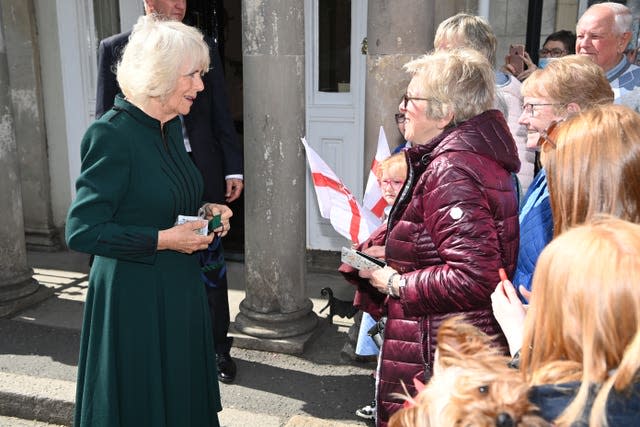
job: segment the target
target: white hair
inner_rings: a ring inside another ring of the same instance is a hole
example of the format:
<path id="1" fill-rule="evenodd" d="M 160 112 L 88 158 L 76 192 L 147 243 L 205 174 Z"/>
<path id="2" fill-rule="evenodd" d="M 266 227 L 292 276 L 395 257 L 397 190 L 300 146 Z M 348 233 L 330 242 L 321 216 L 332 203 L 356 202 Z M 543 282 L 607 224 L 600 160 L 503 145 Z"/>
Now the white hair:
<path id="1" fill-rule="evenodd" d="M 594 4 L 588 8 L 585 14 L 590 10 L 598 8 L 601 9 L 603 8 L 608 10 L 614 14 L 614 28 L 611 29 L 618 35 L 623 33 L 632 31 L 632 21 L 633 17 L 630 9 L 626 6 L 622 4 L 613 2 L 604 2 L 600 3 Z M 580 20 L 578 22 L 579 25 Z"/>
<path id="2" fill-rule="evenodd" d="M 134 27 L 128 43 L 125 48 L 120 62 L 117 66 L 117 77 L 118 83 L 125 97 L 136 105 L 145 105 L 149 98 L 158 98 L 162 99 L 172 92 L 180 75 L 180 69 L 187 63 L 191 72 L 197 70 L 204 72 L 208 71 L 210 58 L 208 45 L 204 42 L 202 33 L 195 28 L 176 21 L 162 20 L 157 16 L 148 15 L 140 17 Z"/>

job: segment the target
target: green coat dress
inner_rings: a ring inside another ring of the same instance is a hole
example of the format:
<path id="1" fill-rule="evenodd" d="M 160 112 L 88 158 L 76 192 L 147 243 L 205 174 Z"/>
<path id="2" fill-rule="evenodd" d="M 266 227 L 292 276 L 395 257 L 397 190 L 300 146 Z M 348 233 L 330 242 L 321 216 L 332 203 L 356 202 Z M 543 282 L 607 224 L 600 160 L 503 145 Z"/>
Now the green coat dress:
<path id="1" fill-rule="evenodd" d="M 117 98 L 113 109 L 91 125 L 84 136 L 81 147 L 82 169 L 76 184 L 77 194 L 68 214 L 66 229 L 67 244 L 71 249 L 95 255 L 90 277 L 82 330 L 76 401 L 75 426 L 142 427 L 218 426 L 217 412 L 221 409 L 208 305 L 197 256 L 184 254 L 172 250 L 156 251 L 158 231 L 172 227 L 178 214 L 195 215 L 201 204 L 202 178 L 185 151 L 182 137 L 180 119 L 176 117 L 161 128 L 159 122 L 121 98 Z"/>

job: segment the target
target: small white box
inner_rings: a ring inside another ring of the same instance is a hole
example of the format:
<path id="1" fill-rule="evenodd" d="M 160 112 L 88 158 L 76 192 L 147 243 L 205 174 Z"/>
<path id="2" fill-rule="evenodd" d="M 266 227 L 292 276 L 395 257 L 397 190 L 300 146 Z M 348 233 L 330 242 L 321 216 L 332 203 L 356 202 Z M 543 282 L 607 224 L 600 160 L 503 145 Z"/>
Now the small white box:
<path id="1" fill-rule="evenodd" d="M 178 215 L 175 225 L 179 225 L 183 224 L 187 222 L 191 222 L 201 220 L 203 220 L 203 218 L 196 216 Z M 202 228 L 196 230 L 196 233 L 205 236 L 208 234 L 208 227 L 206 223 Z"/>

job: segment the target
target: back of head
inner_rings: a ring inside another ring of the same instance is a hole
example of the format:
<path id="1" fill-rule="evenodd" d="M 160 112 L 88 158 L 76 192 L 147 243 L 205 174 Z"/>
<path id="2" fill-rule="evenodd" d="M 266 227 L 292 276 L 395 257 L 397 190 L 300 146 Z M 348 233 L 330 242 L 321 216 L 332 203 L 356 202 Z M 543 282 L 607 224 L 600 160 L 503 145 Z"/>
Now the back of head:
<path id="1" fill-rule="evenodd" d="M 628 345 L 633 342 L 640 326 L 640 225 L 607 216 L 595 219 L 592 223 L 576 227 L 557 237 L 544 249 L 537 263 L 533 281 L 533 292 L 525 326 L 521 364 L 521 368 L 533 384 L 543 384 L 581 381 L 582 385 L 574 401 L 559 420 L 557 425 L 567 425 L 581 414 L 587 400 L 590 384 L 603 384 L 623 361 L 627 372 L 637 372 L 640 362 L 638 355 L 626 351 Z M 624 380 L 618 385 L 622 388 L 629 386 L 635 375 L 625 375 Z"/>
<path id="2" fill-rule="evenodd" d="M 495 66 L 495 58 L 497 46 L 497 40 L 494 31 L 486 20 L 482 17 L 464 13 L 459 13 L 441 22 L 436 31 L 434 42 L 435 48 L 444 50 L 467 47 L 481 52 L 487 59 L 492 66 Z"/>
<path id="3" fill-rule="evenodd" d="M 209 49 L 203 39 L 203 35 L 196 28 L 188 26 L 177 21 L 165 20 L 153 15 L 146 15 L 140 17 L 134 27 L 117 68 L 117 77 L 118 83 L 125 97 L 136 105 L 143 105 L 151 98 L 162 98 L 167 96 L 174 88 L 180 74 L 181 69 L 186 63 L 190 71 L 200 70 L 206 72 L 209 66 Z"/>
<path id="4" fill-rule="evenodd" d="M 609 214 L 633 222 L 640 222 L 640 116 L 628 107 L 619 105 L 600 105 L 573 116 L 556 128 L 549 137 L 556 143 L 556 148 L 542 153 L 542 162 L 547 172 L 551 206 L 554 220 L 554 232 L 557 236 L 571 227 L 588 221 L 599 214 Z"/>
<path id="5" fill-rule="evenodd" d="M 526 97 L 537 97 L 550 98 L 555 103 L 566 105 L 573 103 L 577 104 L 582 110 L 595 105 L 613 103 L 614 95 L 610 85 L 606 78 L 602 68 L 587 57 L 578 55 L 568 55 L 549 62 L 543 69 L 536 69 L 523 83 L 521 90 L 522 95 Z"/>
<path id="6" fill-rule="evenodd" d="M 433 119 L 441 119 L 446 117 L 449 113 L 453 113 L 453 124 L 460 123 L 492 108 L 495 95 L 495 75 L 487 59 L 475 50 L 462 48 L 449 51 L 436 51 L 405 64 L 404 68 L 413 75 L 413 79 L 417 81 L 420 92 L 429 98 L 426 109 L 427 116 Z"/>

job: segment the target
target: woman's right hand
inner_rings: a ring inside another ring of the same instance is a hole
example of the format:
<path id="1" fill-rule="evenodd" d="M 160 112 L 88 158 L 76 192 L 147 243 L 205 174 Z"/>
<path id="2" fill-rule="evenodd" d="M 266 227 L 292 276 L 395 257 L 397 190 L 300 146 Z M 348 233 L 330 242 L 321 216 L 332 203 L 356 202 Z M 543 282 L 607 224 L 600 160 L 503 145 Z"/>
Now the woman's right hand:
<path id="1" fill-rule="evenodd" d="M 508 342 L 510 352 L 512 356 L 522 347 L 524 324 L 527 310 L 520 300 L 512 283 L 508 280 L 504 280 L 499 282 L 495 290 L 491 295 L 492 306 L 494 316 L 498 322 Z"/>
<path id="2" fill-rule="evenodd" d="M 370 256 L 380 259 L 385 259 L 385 246 L 381 246 L 375 245 L 362 250 L 362 252 Z"/>
<path id="3" fill-rule="evenodd" d="M 207 220 L 199 220 L 195 221 L 187 222 L 174 226 L 168 229 L 160 230 L 158 234 L 158 241 L 157 250 L 172 250 L 183 253 L 190 254 L 197 251 L 206 249 L 212 241 L 214 237 L 213 233 L 205 236 L 198 234 L 197 230 L 208 225 Z"/>

